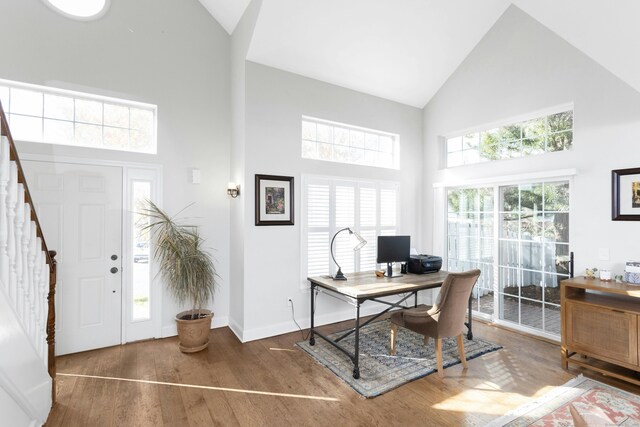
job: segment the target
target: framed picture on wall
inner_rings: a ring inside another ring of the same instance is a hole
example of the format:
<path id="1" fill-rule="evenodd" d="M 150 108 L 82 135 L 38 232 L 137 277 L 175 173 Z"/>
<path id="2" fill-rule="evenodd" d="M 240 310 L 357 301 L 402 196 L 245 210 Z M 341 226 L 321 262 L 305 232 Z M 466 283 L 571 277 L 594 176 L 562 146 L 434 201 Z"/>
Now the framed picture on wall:
<path id="1" fill-rule="evenodd" d="M 612 220 L 619 220 L 640 221 L 640 168 L 631 168 L 627 169 L 612 170 Z"/>
<path id="2" fill-rule="evenodd" d="M 255 174 L 255 226 L 282 225 L 294 225 L 294 177 Z"/>

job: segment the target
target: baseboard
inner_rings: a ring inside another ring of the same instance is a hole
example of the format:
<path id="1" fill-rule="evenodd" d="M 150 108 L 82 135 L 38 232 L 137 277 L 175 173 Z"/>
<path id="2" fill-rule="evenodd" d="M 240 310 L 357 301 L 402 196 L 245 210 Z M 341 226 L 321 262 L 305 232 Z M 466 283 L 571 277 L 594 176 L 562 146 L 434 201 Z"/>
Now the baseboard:
<path id="1" fill-rule="evenodd" d="M 229 319 L 229 325 L 228 325 L 231 330 L 237 337 L 241 342 L 244 342 L 242 338 L 243 334 L 242 329 L 234 319 L 230 318 Z"/>
<path id="2" fill-rule="evenodd" d="M 214 316 L 211 329 L 228 326 L 241 342 L 247 342 L 292 332 L 298 330 L 298 326 L 291 320 L 257 328 L 247 330 L 243 328 L 235 321 L 228 316 L 224 316 L 220 317 Z M 353 310 L 343 310 L 322 315 L 317 315 L 315 319 L 316 326 L 320 326 L 347 320 L 353 319 L 354 315 Z M 376 314 L 388 307 L 388 305 L 370 302 L 366 306 L 361 308 L 361 316 L 367 316 Z M 177 329 L 175 325 L 162 327 L 162 338 L 169 337 L 177 335 Z M 420 294 L 418 297 L 418 303 L 431 303 L 434 297 L 425 292 L 425 295 Z M 303 330 L 310 327 L 310 318 L 297 320 Z"/>
<path id="3" fill-rule="evenodd" d="M 228 316 L 216 316 L 214 315 L 211 328 L 212 329 L 223 327 L 229 326 L 229 320 Z M 164 326 L 162 329 L 162 333 L 161 338 L 165 338 L 175 336 L 177 335 L 177 327 L 175 323 L 169 326 Z"/>

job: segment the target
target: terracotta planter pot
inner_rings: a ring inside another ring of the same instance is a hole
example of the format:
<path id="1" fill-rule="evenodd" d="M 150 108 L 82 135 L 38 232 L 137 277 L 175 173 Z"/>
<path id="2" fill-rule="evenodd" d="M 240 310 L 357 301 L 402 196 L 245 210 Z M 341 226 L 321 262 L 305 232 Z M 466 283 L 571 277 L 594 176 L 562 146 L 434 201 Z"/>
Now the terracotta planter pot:
<path id="1" fill-rule="evenodd" d="M 186 316 L 190 316 L 195 310 L 190 310 L 179 313 L 176 317 L 177 329 L 180 343 L 179 347 L 182 352 L 187 353 L 192 353 L 200 351 L 206 348 L 209 342 L 209 334 L 211 327 L 213 313 L 208 310 L 200 310 L 200 313 L 205 316 L 194 320 L 183 320 L 182 318 Z"/>

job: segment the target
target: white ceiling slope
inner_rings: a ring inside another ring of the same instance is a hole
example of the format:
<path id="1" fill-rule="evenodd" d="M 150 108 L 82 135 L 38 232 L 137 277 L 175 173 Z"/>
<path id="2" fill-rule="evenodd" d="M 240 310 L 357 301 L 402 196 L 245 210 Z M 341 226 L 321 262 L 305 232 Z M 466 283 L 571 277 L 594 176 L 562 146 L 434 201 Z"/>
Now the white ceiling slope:
<path id="1" fill-rule="evenodd" d="M 509 0 L 321 0 L 264 0 L 247 57 L 248 60 L 402 103 L 422 108 L 438 90 L 510 4 Z"/>
<path id="2" fill-rule="evenodd" d="M 513 0 L 514 4 L 625 82 L 640 92 L 640 26 L 637 22 L 640 18 L 640 1 L 636 0 L 562 0 Z"/>
<path id="3" fill-rule="evenodd" d="M 199 0 L 200 2 L 227 32 L 228 34 L 232 34 L 235 28 L 251 0 Z"/>
<path id="4" fill-rule="evenodd" d="M 502 14 L 510 4 L 514 4 L 640 92 L 640 27 L 637 23 L 640 13 L 640 0 L 455 0 L 263 0 L 259 16 L 247 56 L 248 60 L 420 108 L 424 107 Z M 228 32 L 232 32 L 251 0 L 199 0 Z"/>

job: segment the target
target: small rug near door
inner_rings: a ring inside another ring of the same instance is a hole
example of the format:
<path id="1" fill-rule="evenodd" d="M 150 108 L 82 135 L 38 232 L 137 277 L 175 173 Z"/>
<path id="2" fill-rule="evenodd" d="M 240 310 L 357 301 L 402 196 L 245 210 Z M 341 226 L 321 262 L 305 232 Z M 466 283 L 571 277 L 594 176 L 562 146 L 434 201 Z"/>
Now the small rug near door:
<path id="1" fill-rule="evenodd" d="M 360 330 L 360 379 L 356 380 L 352 377 L 353 365 L 348 357 L 321 338 L 316 338 L 316 345 L 310 346 L 307 340 L 296 344 L 307 352 L 318 362 L 328 368 L 341 379 L 363 396 L 369 398 L 375 397 L 411 381 L 429 375 L 437 370 L 433 340 L 425 347 L 422 336 L 404 328 L 398 328 L 396 356 L 389 356 L 390 332 L 390 321 L 386 320 L 369 324 Z M 465 339 L 465 352 L 468 360 L 499 349 L 501 346 L 476 338 L 470 341 Z M 443 340 L 443 364 L 445 368 L 460 363 L 456 340 L 452 338 Z M 354 338 L 352 334 L 340 342 L 347 348 L 354 349 Z M 344 331 L 329 334 L 332 339 L 340 336 Z"/>
<path id="2" fill-rule="evenodd" d="M 580 376 L 544 395 L 535 401 L 517 408 L 504 416 L 490 423 L 489 426 L 495 427 L 552 426 L 557 427 L 579 425 L 616 426 L 640 426 L 640 397 L 612 386 Z M 574 415 L 571 414 L 571 406 L 574 410 Z M 586 424 L 579 424 L 580 420 Z"/>

